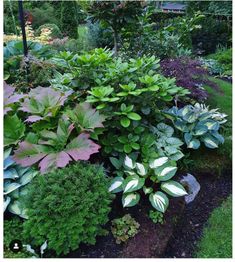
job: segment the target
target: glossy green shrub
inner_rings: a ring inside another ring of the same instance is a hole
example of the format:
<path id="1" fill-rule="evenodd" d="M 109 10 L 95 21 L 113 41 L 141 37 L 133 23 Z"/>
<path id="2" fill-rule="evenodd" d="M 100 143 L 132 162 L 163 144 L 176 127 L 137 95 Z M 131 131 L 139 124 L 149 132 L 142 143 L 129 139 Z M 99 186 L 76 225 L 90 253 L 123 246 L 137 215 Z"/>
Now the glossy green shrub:
<path id="1" fill-rule="evenodd" d="M 78 248 L 80 243 L 95 244 L 96 240 L 96 236 L 104 234 L 105 230 L 101 227 L 108 221 L 108 214 L 110 210 L 111 196 L 108 192 L 108 182 L 102 166 L 78 163 L 77 164 L 49 173 L 44 176 L 38 176 L 35 180 L 25 200 L 28 204 L 28 212 L 29 218 L 24 224 L 24 235 L 28 241 L 33 245 L 40 246 L 46 239 L 48 242 L 48 248 L 54 250 L 58 255 L 67 253 Z"/>
<path id="2" fill-rule="evenodd" d="M 112 233 L 116 240 L 116 243 L 119 244 L 123 242 L 125 242 L 130 238 L 134 237 L 138 232 L 138 230 L 140 226 L 138 222 L 133 218 L 132 218 L 130 214 L 126 214 L 121 218 L 119 218 L 112 220 L 112 225 L 111 229 Z"/>

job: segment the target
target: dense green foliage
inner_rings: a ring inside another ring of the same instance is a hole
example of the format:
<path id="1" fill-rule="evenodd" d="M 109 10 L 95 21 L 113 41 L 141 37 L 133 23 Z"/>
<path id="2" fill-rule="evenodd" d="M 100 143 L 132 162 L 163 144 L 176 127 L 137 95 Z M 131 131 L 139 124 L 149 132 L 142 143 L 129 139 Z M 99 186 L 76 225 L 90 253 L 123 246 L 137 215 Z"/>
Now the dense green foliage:
<path id="1" fill-rule="evenodd" d="M 209 55 L 208 57 L 209 59 L 213 59 L 217 61 L 220 66 L 222 71 L 221 74 L 226 75 L 232 76 L 232 50 L 231 48 L 229 49 L 223 49 L 219 50 L 214 54 Z"/>
<path id="2" fill-rule="evenodd" d="M 104 174 L 104 170 L 102 166 L 87 164 L 82 164 L 78 163 L 69 167 L 49 173 L 45 176 L 38 176 L 34 181 L 26 197 L 26 201 L 28 208 L 28 213 L 29 219 L 24 224 L 24 236 L 34 245 L 40 245 L 46 240 L 48 240 L 48 248 L 53 250 L 58 254 L 66 254 L 71 250 L 77 249 L 81 243 L 91 244 L 95 244 L 95 237 L 104 233 L 103 225 L 107 223 L 108 219 L 108 214 L 110 210 L 111 196 L 107 191 L 108 181 Z"/>
<path id="3" fill-rule="evenodd" d="M 15 217 L 10 220 L 5 220 L 4 223 L 4 258 L 31 258 L 33 255 L 25 250 L 25 248 L 23 248 L 23 250 L 17 253 L 15 253 L 10 250 L 9 246 L 11 242 L 12 241 L 17 239 L 23 241 L 23 222 L 17 217 Z"/>
<path id="4" fill-rule="evenodd" d="M 149 214 L 149 218 L 154 222 L 152 223 L 158 224 L 156 223 L 162 224 L 164 223 L 163 214 L 161 212 L 153 210 L 150 210 Z"/>
<path id="5" fill-rule="evenodd" d="M 194 256 L 197 258 L 232 258 L 232 198 L 231 196 L 225 201 L 224 201 L 222 205 L 214 210 L 211 215 L 207 223 L 207 225 L 204 229 L 202 238 L 198 244 L 198 249 Z"/>
<path id="6" fill-rule="evenodd" d="M 116 244 L 120 244 L 127 241 L 131 238 L 135 236 L 138 232 L 138 230 L 140 226 L 138 222 L 133 218 L 132 218 L 130 214 L 126 214 L 121 218 L 119 218 L 112 220 L 112 224 L 111 229 L 112 233 L 116 240 Z"/>

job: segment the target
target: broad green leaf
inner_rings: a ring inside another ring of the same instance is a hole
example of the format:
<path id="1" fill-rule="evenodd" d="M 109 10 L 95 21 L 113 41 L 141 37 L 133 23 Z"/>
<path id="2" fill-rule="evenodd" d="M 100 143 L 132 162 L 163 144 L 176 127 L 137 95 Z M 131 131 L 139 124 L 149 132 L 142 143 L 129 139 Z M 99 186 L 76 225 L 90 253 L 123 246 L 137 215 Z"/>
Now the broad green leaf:
<path id="1" fill-rule="evenodd" d="M 132 151 L 132 148 L 130 144 L 126 144 L 125 146 L 124 144 L 124 152 L 128 154 Z"/>
<path id="2" fill-rule="evenodd" d="M 16 115 L 10 116 L 8 115 L 4 117 L 4 146 L 7 146 L 13 144 L 17 144 L 19 141 L 24 135 L 25 130 L 25 126 L 23 122 L 19 119 L 17 115 L 15 114 Z"/>
<path id="3" fill-rule="evenodd" d="M 15 179 L 19 177 L 19 176 L 16 169 L 14 168 L 9 168 L 6 170 L 4 170 L 4 179 Z"/>
<path id="4" fill-rule="evenodd" d="M 141 120 L 141 116 L 139 114 L 132 112 L 130 113 L 128 113 L 127 116 L 129 119 L 134 120 L 136 121 Z"/>
<path id="5" fill-rule="evenodd" d="M 153 207 L 160 212 L 164 213 L 166 210 L 169 204 L 169 200 L 167 196 L 163 193 L 159 191 L 158 191 L 155 193 L 150 194 L 149 199 Z"/>
<path id="6" fill-rule="evenodd" d="M 121 122 L 120 120 L 122 126 L 126 128 L 127 127 L 130 125 L 130 120 L 126 117 L 121 118 Z"/>
<path id="7" fill-rule="evenodd" d="M 109 188 L 109 192 L 116 193 L 123 191 L 122 185 L 124 180 L 124 178 L 122 177 L 117 177 L 113 179 Z"/>
<path id="8" fill-rule="evenodd" d="M 118 158 L 110 157 L 109 159 L 112 164 L 116 169 L 120 169 L 121 168 L 123 163 L 121 163 L 123 162 L 117 159 Z"/>
<path id="9" fill-rule="evenodd" d="M 130 193 L 128 194 L 123 194 L 122 199 L 123 208 L 124 207 L 130 207 L 134 206 L 139 202 L 140 198 L 140 197 L 139 193 Z"/>
<path id="10" fill-rule="evenodd" d="M 67 110 L 65 114 L 74 124 L 84 129 L 90 130 L 94 130 L 95 128 L 99 128 L 103 127 L 103 123 L 105 119 L 104 116 L 99 113 L 99 111 L 92 109 L 91 105 L 88 103 L 84 102 L 77 105 L 76 106 L 73 110 Z"/>
<path id="11" fill-rule="evenodd" d="M 149 166 L 150 166 L 150 168 L 154 169 L 163 165 L 169 160 L 168 157 L 162 157 L 158 158 L 151 162 Z"/>
<path id="12" fill-rule="evenodd" d="M 183 186 L 179 183 L 175 181 L 171 180 L 170 181 L 164 182 L 161 184 L 161 189 L 167 193 L 168 194 L 174 197 L 178 197 L 182 196 L 187 195 L 187 193 Z"/>
<path id="13" fill-rule="evenodd" d="M 123 187 L 124 193 L 128 193 L 139 190 L 139 189 L 143 187 L 145 180 L 144 178 L 140 178 L 139 176 L 134 175 L 132 176 L 127 177 L 123 183 Z"/>

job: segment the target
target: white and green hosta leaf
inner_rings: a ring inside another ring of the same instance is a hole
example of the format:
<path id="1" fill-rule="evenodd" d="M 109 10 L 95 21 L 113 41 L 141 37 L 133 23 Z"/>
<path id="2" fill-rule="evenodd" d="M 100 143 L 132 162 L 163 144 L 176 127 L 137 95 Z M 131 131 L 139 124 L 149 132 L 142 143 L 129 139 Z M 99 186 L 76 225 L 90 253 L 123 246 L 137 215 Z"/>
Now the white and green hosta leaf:
<path id="1" fill-rule="evenodd" d="M 219 141 L 219 143 L 222 143 L 223 145 L 224 141 L 224 137 L 216 131 L 211 131 L 211 135 Z"/>
<path id="2" fill-rule="evenodd" d="M 14 182 L 10 183 L 6 183 L 4 186 L 4 195 L 6 195 L 12 192 L 18 188 L 21 187 L 21 184 Z"/>
<path id="3" fill-rule="evenodd" d="M 157 177 L 158 180 L 161 181 L 166 181 L 172 178 L 175 174 L 177 170 L 177 167 L 173 166 L 166 166 L 159 168 L 155 169 L 155 173 Z"/>
<path id="4" fill-rule="evenodd" d="M 11 200 L 11 199 L 8 195 L 4 200 L 4 213 L 7 208 Z"/>
<path id="5" fill-rule="evenodd" d="M 176 161 L 177 161 L 183 157 L 184 155 L 179 149 L 175 154 L 171 155 L 170 154 L 170 159 Z"/>
<path id="6" fill-rule="evenodd" d="M 204 120 L 206 121 L 202 121 L 201 123 L 206 126 L 207 126 L 208 130 L 218 131 L 219 127 L 220 127 L 219 123 L 213 120 Z"/>
<path id="7" fill-rule="evenodd" d="M 180 139 L 173 137 L 169 137 L 171 138 L 167 138 L 166 141 L 167 144 L 172 146 L 179 147 L 183 145 L 184 144 Z"/>
<path id="8" fill-rule="evenodd" d="M 138 193 L 134 192 L 136 193 L 123 194 L 122 199 L 123 208 L 124 207 L 130 207 L 134 206 L 139 202 L 140 198 L 140 197 L 139 193 Z"/>
<path id="9" fill-rule="evenodd" d="M 135 164 L 133 160 L 129 157 L 126 155 L 124 162 L 124 166 L 130 169 L 134 169 L 135 168 Z"/>
<path id="10" fill-rule="evenodd" d="M 200 141 L 198 139 L 194 138 L 187 144 L 187 146 L 188 148 L 197 149 L 200 147 Z"/>
<path id="11" fill-rule="evenodd" d="M 17 200 L 13 201 L 15 202 L 10 203 L 8 207 L 8 211 L 23 218 L 28 219 L 28 217 L 26 213 L 27 213 L 27 209 L 24 207 L 22 203 Z"/>
<path id="12" fill-rule="evenodd" d="M 187 195 L 187 193 L 184 187 L 179 183 L 175 181 L 171 180 L 170 181 L 164 182 L 161 184 L 161 189 L 168 194 L 174 197 L 178 197 L 182 196 Z"/>
<path id="13" fill-rule="evenodd" d="M 131 176 L 136 175 L 137 175 L 136 172 L 131 170 L 132 171 L 128 170 L 124 170 L 124 173 Z"/>
<path id="14" fill-rule="evenodd" d="M 158 158 L 151 162 L 149 166 L 150 166 L 150 168 L 154 169 L 163 165 L 169 160 L 168 157 L 162 157 Z"/>
<path id="15" fill-rule="evenodd" d="M 143 178 L 138 177 L 140 176 L 134 175 L 132 176 L 127 177 L 123 183 L 123 190 L 124 192 L 122 193 L 126 193 L 136 191 L 143 187 L 144 183 L 145 183 L 145 179 Z"/>
<path id="16" fill-rule="evenodd" d="M 147 171 L 144 165 L 140 163 L 136 163 L 136 168 L 137 172 L 139 175 L 144 176 L 147 174 Z"/>
<path id="17" fill-rule="evenodd" d="M 217 148 L 218 148 L 218 140 L 215 138 L 209 135 L 207 135 L 203 137 L 202 140 L 204 142 L 205 146 L 212 149 Z"/>
<path id="18" fill-rule="evenodd" d="M 122 177 L 117 177 L 113 179 L 109 188 L 108 191 L 112 193 L 117 193 L 123 191 L 122 185 L 124 180 L 124 178 Z"/>
<path id="19" fill-rule="evenodd" d="M 164 213 L 166 210 L 169 204 L 169 200 L 167 196 L 162 192 L 158 191 L 158 192 L 150 194 L 149 199 L 153 207 L 160 212 Z"/>
<path id="20" fill-rule="evenodd" d="M 206 134 L 208 131 L 208 127 L 205 125 L 200 123 L 196 125 L 193 133 L 195 136 L 200 136 Z"/>

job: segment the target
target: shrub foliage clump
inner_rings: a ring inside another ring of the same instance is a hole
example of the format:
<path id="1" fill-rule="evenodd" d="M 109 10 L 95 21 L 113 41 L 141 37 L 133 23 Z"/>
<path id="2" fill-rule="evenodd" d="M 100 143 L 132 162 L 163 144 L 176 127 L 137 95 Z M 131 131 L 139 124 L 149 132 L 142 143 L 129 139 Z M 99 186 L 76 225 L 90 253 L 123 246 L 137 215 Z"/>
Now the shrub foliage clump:
<path id="1" fill-rule="evenodd" d="M 102 227 L 108 220 L 108 214 L 110 210 L 110 206 L 112 196 L 108 191 L 108 181 L 105 176 L 103 166 L 79 163 L 65 168 L 48 173 L 46 176 L 39 176 L 32 184 L 31 189 L 25 199 L 29 208 L 28 213 L 29 219 L 24 224 L 24 236 L 34 245 L 41 245 L 46 239 L 48 242 L 48 248 L 53 250 L 58 254 L 67 254 L 70 250 L 74 250 L 78 248 L 80 243 L 95 244 L 97 235 L 101 235 L 106 232 Z"/>

